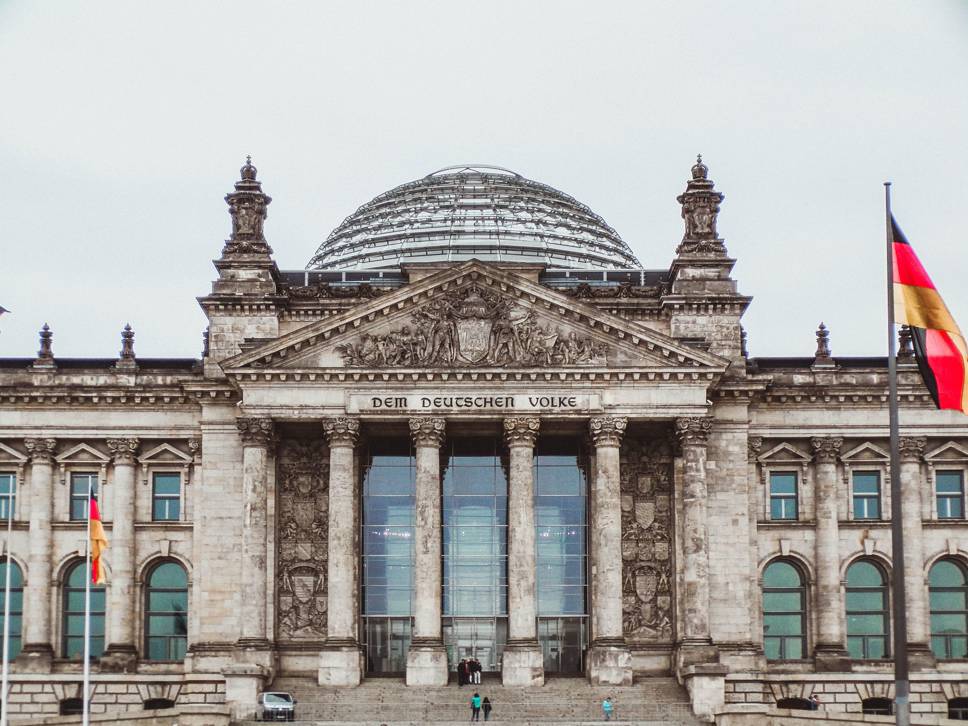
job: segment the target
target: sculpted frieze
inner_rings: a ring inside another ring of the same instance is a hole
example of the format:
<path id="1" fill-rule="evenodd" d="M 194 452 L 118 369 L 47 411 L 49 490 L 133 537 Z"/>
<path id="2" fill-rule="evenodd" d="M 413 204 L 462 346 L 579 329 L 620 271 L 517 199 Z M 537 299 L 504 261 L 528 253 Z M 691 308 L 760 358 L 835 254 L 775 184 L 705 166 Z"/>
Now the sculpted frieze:
<path id="1" fill-rule="evenodd" d="M 553 366 L 598 366 L 607 364 L 608 345 L 590 338 L 540 325 L 531 309 L 499 293 L 474 285 L 445 293 L 411 315 L 411 323 L 382 334 L 362 334 L 356 341 L 336 347 L 347 367 L 386 367 L 409 366 L 432 367 L 461 367 L 471 365 L 526 367 Z"/>

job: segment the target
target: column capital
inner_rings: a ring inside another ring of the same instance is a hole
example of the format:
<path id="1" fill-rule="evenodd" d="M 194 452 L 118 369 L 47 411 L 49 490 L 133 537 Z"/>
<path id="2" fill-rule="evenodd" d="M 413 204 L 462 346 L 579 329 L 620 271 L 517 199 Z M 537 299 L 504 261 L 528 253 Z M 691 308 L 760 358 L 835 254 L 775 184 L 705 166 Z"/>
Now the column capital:
<path id="1" fill-rule="evenodd" d="M 619 446 L 626 429 L 628 421 L 627 417 L 609 416 L 591 417 L 589 424 L 589 432 L 595 446 Z"/>
<path id="2" fill-rule="evenodd" d="M 536 442 L 540 426 L 540 418 L 536 416 L 518 416 L 514 417 L 509 417 L 504 419 L 504 432 L 506 441 L 509 446 L 527 446 L 533 448 Z"/>
<path id="3" fill-rule="evenodd" d="M 359 438 L 360 424 L 359 419 L 351 417 L 339 416 L 323 420 L 323 425 L 324 431 L 330 445 L 355 446 Z"/>
<path id="4" fill-rule="evenodd" d="M 927 442 L 926 437 L 901 437 L 899 440 L 899 454 L 901 461 L 914 462 L 920 461 L 923 457 Z"/>
<path id="5" fill-rule="evenodd" d="M 409 418 L 409 427 L 415 446 L 420 447 L 428 447 L 439 448 L 443 443 L 445 435 L 446 423 L 445 419 L 440 417 L 429 417 L 421 416 Z"/>
<path id="6" fill-rule="evenodd" d="M 141 440 L 135 437 L 129 437 L 127 438 L 114 438 L 106 440 L 106 444 L 112 455 L 115 465 L 134 465 Z"/>
<path id="7" fill-rule="evenodd" d="M 54 453 L 56 449 L 56 439 L 52 438 L 29 438 L 24 440 L 24 444 L 32 463 L 52 464 L 54 459 Z"/>
<path id="8" fill-rule="evenodd" d="M 762 448 L 763 441 L 763 437 L 759 436 L 748 436 L 748 459 L 751 461 L 755 461 Z"/>
<path id="9" fill-rule="evenodd" d="M 712 426 L 712 417 L 708 416 L 693 416 L 691 417 L 680 417 L 675 420 L 675 433 L 680 446 L 691 445 L 705 446 L 708 436 Z"/>
<path id="10" fill-rule="evenodd" d="M 255 447 L 268 448 L 274 439 L 274 426 L 271 418 L 243 417 L 237 419 L 237 425 L 239 430 L 243 445 L 247 447 Z"/>
<path id="11" fill-rule="evenodd" d="M 840 437 L 812 437 L 811 440 L 814 461 L 818 463 L 836 463 L 840 453 L 844 440 Z"/>

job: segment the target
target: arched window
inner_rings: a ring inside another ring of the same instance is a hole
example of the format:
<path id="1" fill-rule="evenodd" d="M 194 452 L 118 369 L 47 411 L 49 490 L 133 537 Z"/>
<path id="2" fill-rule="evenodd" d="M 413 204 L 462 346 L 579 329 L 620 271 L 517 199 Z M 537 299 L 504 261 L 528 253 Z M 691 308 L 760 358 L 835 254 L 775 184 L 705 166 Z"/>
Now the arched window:
<path id="1" fill-rule="evenodd" d="M 862 711 L 864 714 L 877 715 L 893 715 L 893 703 L 891 699 L 879 697 L 862 699 Z"/>
<path id="2" fill-rule="evenodd" d="M 968 721 L 968 698 L 962 697 L 954 698 L 948 701 L 948 718 L 954 720 L 963 720 Z"/>
<path id="3" fill-rule="evenodd" d="M 23 588 L 23 578 L 21 568 L 13 561 L 10 572 L 10 612 L 8 660 L 13 660 L 21 651 Z M 3 626 L 4 602 L 4 588 L 6 581 L 6 575 L 7 559 L 3 557 L 0 561 L 0 630 Z"/>
<path id="4" fill-rule="evenodd" d="M 869 561 L 854 562 L 847 570 L 846 605 L 847 649 L 853 659 L 882 659 L 888 657 L 888 601 L 886 579 L 884 573 L 879 566 Z"/>
<path id="5" fill-rule="evenodd" d="M 806 649 L 805 604 L 805 590 L 803 578 L 800 571 L 795 565 L 781 560 L 769 564 L 763 573 L 763 609 L 764 651 L 768 660 L 787 660 L 804 658 Z"/>
<path id="6" fill-rule="evenodd" d="M 932 649 L 937 659 L 960 659 L 968 657 L 968 575 L 964 566 L 955 561 L 945 559 L 935 563 L 929 571 L 929 583 Z"/>
<path id="7" fill-rule="evenodd" d="M 155 566 L 150 572 L 147 579 L 145 618 L 146 659 L 152 661 L 179 661 L 185 657 L 187 642 L 187 626 L 188 606 L 187 575 L 185 570 L 179 563 L 168 561 Z"/>
<path id="8" fill-rule="evenodd" d="M 70 567 L 64 582 L 63 597 L 63 643 L 62 656 L 71 659 L 82 659 L 84 650 L 85 580 L 89 575 L 86 562 L 82 559 Z M 105 587 L 92 585 L 90 589 L 90 656 L 99 658 L 104 651 L 105 601 Z"/>

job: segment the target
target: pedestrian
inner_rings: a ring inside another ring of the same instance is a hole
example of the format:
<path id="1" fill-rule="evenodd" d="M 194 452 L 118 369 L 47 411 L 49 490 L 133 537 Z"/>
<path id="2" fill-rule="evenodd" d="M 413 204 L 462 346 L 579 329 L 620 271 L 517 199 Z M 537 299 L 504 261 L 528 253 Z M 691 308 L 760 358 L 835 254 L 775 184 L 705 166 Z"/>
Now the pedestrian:
<path id="1" fill-rule="evenodd" d="M 819 710 L 820 704 L 821 702 L 818 695 L 815 693 L 810 696 L 809 700 L 810 704 L 810 710 Z"/>
<path id="2" fill-rule="evenodd" d="M 605 721 L 610 721 L 614 708 L 613 704 L 610 697 L 606 697 L 602 704 L 602 708 L 604 716 Z"/>
<path id="3" fill-rule="evenodd" d="M 475 692 L 470 702 L 472 711 L 471 717 L 471 721 L 479 721 L 480 714 L 482 701 L 479 693 Z"/>
<path id="4" fill-rule="evenodd" d="M 479 685 L 481 681 L 482 666 L 479 660 L 475 656 L 471 662 L 471 667 L 473 679 L 473 683 Z"/>
<path id="5" fill-rule="evenodd" d="M 457 667 L 458 683 L 460 688 L 468 682 L 467 679 L 468 673 L 467 664 L 466 660 L 462 659 L 459 663 Z"/>
<path id="6" fill-rule="evenodd" d="M 492 705 L 488 697 L 483 698 L 482 708 L 485 722 L 489 720 L 489 717 L 492 709 Z"/>

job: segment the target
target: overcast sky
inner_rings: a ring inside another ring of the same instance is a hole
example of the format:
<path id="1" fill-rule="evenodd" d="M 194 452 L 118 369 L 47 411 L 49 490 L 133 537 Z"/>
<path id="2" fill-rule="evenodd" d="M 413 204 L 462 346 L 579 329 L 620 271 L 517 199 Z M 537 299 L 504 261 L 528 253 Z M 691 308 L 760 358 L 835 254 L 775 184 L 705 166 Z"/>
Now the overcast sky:
<path id="1" fill-rule="evenodd" d="M 968 330 L 968 12 L 966 0 L 842 2 L 453 2 L 324 2 L 0 2 L 0 304 L 13 312 L 0 318 L 0 356 L 35 356 L 40 325 L 51 324 L 56 356 L 117 356 L 120 329 L 130 321 L 140 356 L 198 356 L 205 320 L 194 298 L 207 293 L 230 221 L 223 200 L 249 153 L 273 202 L 265 230 L 280 269 L 301 269 L 330 231 L 358 206 L 391 187 L 453 163 L 491 163 L 555 186 L 587 204 L 617 230 L 647 268 L 667 268 L 683 232 L 677 201 L 698 151 L 725 199 L 720 220 L 740 291 L 755 298 L 744 319 L 753 355 L 812 355 L 816 324 L 827 322 L 835 355 L 881 355 L 885 352 L 883 180 L 894 180 L 894 212 L 963 329 Z"/>

